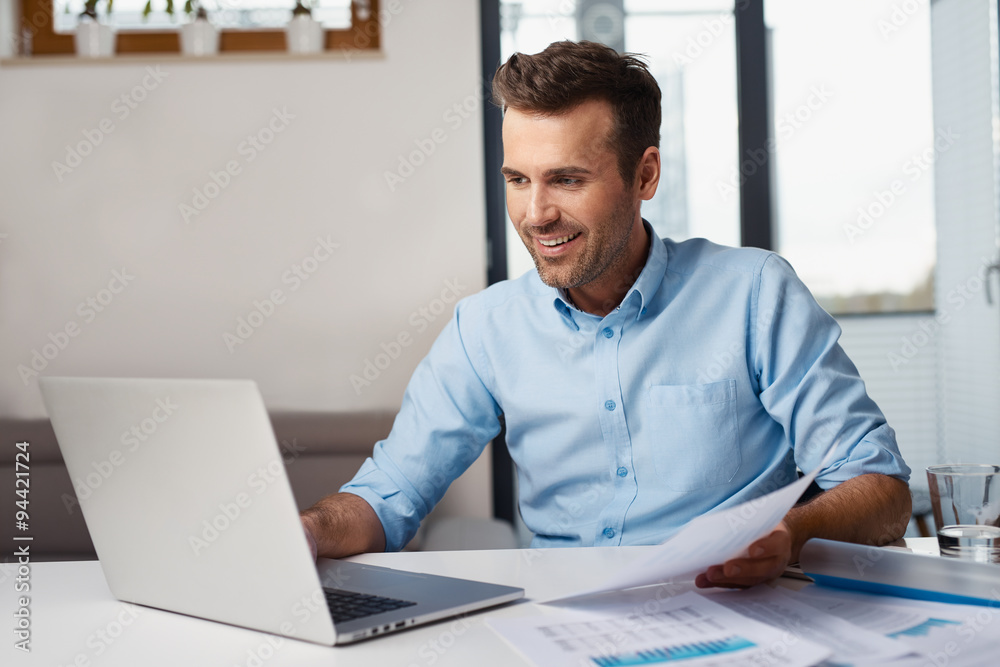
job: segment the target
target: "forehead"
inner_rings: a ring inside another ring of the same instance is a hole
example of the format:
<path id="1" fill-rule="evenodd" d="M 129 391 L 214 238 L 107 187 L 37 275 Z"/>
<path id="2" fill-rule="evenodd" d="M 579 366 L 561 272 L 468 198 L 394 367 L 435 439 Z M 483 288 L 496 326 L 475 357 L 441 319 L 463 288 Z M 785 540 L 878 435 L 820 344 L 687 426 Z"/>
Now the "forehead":
<path id="1" fill-rule="evenodd" d="M 609 140 L 613 126 L 611 105 L 602 100 L 592 100 L 580 104 L 566 112 L 555 115 L 542 115 L 510 108 L 505 112 L 503 124 L 504 165 L 520 171 L 534 167 L 548 168 L 574 164 L 585 166 L 595 166 L 615 159 Z"/>

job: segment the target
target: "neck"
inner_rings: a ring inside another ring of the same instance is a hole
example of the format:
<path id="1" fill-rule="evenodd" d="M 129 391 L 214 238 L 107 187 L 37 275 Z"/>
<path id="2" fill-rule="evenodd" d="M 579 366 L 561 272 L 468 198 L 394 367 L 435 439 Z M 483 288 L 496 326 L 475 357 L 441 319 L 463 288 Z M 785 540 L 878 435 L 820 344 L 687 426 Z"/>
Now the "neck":
<path id="1" fill-rule="evenodd" d="M 622 253 L 621 260 L 614 263 L 597 279 L 584 285 L 566 290 L 571 302 L 582 311 L 603 317 L 617 308 L 639 276 L 645 264 L 648 255 L 651 239 L 640 218 L 637 223 L 638 231 L 631 234 L 626 252 Z"/>

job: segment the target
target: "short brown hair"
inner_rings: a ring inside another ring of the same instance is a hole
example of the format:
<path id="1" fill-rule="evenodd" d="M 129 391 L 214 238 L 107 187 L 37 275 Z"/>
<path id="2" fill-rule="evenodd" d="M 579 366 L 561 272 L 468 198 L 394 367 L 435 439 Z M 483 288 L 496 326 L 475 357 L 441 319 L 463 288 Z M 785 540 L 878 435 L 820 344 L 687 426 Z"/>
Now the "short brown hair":
<path id="1" fill-rule="evenodd" d="M 659 147 L 661 116 L 661 94 L 658 84 L 643 61 L 635 54 L 620 54 L 610 47 L 598 43 L 562 41 L 553 43 L 540 53 L 533 55 L 515 54 L 497 68 L 493 81 L 493 101 L 505 111 L 509 108 L 548 115 L 559 115 L 591 99 L 603 99 L 612 106 L 613 126 L 608 148 L 617 154 L 618 170 L 626 185 L 633 181 L 636 169 L 645 150 L 651 146 Z"/>

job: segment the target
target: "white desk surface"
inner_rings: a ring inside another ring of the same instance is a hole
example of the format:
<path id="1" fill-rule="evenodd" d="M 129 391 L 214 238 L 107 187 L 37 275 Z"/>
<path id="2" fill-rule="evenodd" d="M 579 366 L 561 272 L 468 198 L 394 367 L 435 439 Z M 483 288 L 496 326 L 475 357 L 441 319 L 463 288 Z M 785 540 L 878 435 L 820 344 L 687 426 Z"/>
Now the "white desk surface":
<path id="1" fill-rule="evenodd" d="M 325 647 L 149 608 L 124 604 L 111 597 L 98 561 L 31 563 L 31 654 L 13 649 L 14 573 L 9 567 L 0 574 L 0 620 L 4 645 L 0 650 L 0 664 L 54 667 L 159 667 L 234 666 L 245 667 L 308 666 L 423 667 L 456 665 L 480 667 L 524 665 L 528 663 L 483 622 L 488 617 L 510 617 L 538 613 L 541 608 L 525 601 L 343 647 Z M 527 599 L 543 600 L 568 593 L 588 577 L 596 579 L 637 559 L 650 547 L 604 548 L 366 554 L 353 560 L 415 571 L 482 580 L 525 587 Z M 915 550 L 936 552 L 935 538 L 908 542 Z"/>

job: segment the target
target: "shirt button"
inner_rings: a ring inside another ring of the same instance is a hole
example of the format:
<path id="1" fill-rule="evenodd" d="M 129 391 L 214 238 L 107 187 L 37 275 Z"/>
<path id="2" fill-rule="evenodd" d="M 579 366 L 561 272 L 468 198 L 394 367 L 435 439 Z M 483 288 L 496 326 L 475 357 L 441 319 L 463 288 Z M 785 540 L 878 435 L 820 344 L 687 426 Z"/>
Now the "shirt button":
<path id="1" fill-rule="evenodd" d="M 607 400 L 604 405 L 607 410 L 611 411 L 615 410 L 616 406 L 616 403 L 612 400 Z"/>
<path id="2" fill-rule="evenodd" d="M 616 533 L 614 529 L 610 527 L 608 527 L 604 529 L 603 533 L 606 538 L 610 539 L 614 537 Z"/>
<path id="3" fill-rule="evenodd" d="M 617 470 L 617 475 L 620 477 L 626 477 L 628 473 L 628 472 L 627 468 L 623 467 L 619 467 Z"/>
<path id="4" fill-rule="evenodd" d="M 604 328 L 602 332 L 605 337 L 609 339 L 613 337 L 614 333 L 612 329 L 607 327 L 605 328 Z"/>

